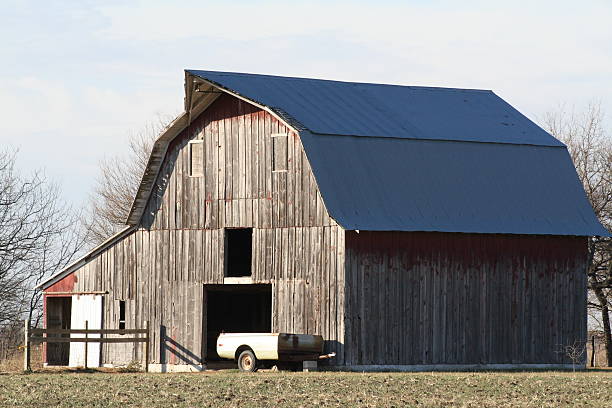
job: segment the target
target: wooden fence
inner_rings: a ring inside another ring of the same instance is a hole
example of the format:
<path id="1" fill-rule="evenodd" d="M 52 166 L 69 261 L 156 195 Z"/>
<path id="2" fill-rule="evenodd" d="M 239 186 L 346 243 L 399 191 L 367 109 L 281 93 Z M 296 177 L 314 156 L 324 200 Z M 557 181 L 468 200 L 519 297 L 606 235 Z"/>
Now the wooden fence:
<path id="1" fill-rule="evenodd" d="M 606 367 L 607 363 L 605 343 L 603 332 L 595 332 L 597 331 L 589 333 L 589 340 L 587 341 L 586 348 L 587 357 L 589 358 L 589 363 L 590 367 Z"/>
<path id="2" fill-rule="evenodd" d="M 88 321 L 85 321 L 85 329 L 56 329 L 30 328 L 30 321 L 26 319 L 24 334 L 24 371 L 31 371 L 30 360 L 30 353 L 31 349 L 30 344 L 32 340 L 45 343 L 75 343 L 80 342 L 85 343 L 84 352 L 84 368 L 87 369 L 88 347 L 88 343 L 145 343 L 144 360 L 144 364 L 145 372 L 148 372 L 150 343 L 150 337 L 149 322 L 145 321 L 145 328 L 139 329 L 88 329 Z M 84 337 L 48 337 L 49 334 L 84 334 Z M 129 334 L 136 335 L 135 337 L 107 338 L 102 336 L 112 334 L 125 335 Z M 100 335 L 100 337 L 88 337 L 91 335 Z M 138 337 L 138 335 L 144 335 L 144 337 Z"/>

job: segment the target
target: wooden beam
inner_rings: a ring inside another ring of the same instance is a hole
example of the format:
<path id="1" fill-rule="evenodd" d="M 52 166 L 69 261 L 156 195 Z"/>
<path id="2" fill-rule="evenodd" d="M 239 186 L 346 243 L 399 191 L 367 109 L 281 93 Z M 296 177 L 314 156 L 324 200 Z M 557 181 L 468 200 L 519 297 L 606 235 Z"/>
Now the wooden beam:
<path id="1" fill-rule="evenodd" d="M 80 329 L 50 329 L 34 328 L 30 330 L 30 333 L 34 335 L 55 334 L 116 334 L 120 335 L 131 334 L 146 334 L 148 329 Z"/>
<path id="2" fill-rule="evenodd" d="M 85 320 L 85 336 L 84 355 L 84 368 L 87 369 L 88 367 L 88 345 L 89 341 L 88 334 L 88 320 Z"/>
<path id="3" fill-rule="evenodd" d="M 45 337 L 33 336 L 29 339 L 39 342 L 54 343 L 80 343 L 78 342 L 87 343 L 131 343 L 146 342 L 149 340 L 145 337 L 137 338 L 78 338 L 56 337 Z"/>
<path id="4" fill-rule="evenodd" d="M 50 296 L 58 296 L 77 295 L 105 295 L 109 293 L 108 291 L 85 291 L 81 292 L 75 291 L 66 291 L 62 292 L 46 292 L 45 295 Z"/>
<path id="5" fill-rule="evenodd" d="M 149 356 L 150 336 L 150 327 L 148 319 L 145 323 L 146 330 L 147 336 L 146 334 L 145 351 L 145 372 L 149 372 Z"/>

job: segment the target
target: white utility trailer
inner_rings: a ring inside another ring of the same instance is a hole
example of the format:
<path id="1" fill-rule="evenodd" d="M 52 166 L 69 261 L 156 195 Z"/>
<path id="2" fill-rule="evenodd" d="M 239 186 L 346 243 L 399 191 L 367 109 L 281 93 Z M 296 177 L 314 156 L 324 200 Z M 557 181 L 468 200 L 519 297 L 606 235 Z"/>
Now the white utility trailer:
<path id="1" fill-rule="evenodd" d="M 322 336 L 316 335 L 280 333 L 222 333 L 218 336 L 216 349 L 219 357 L 237 361 L 238 367 L 241 371 L 253 372 L 257 370 L 261 361 L 276 362 L 294 362 L 313 361 L 335 357 L 335 353 L 323 354 L 323 348 L 324 342 Z"/>

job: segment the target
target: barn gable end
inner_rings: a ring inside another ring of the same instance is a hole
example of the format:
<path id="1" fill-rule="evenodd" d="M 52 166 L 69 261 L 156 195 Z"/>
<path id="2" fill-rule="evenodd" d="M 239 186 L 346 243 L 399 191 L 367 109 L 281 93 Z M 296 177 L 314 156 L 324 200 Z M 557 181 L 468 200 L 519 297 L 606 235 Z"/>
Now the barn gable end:
<path id="1" fill-rule="evenodd" d="M 249 282 L 253 284 L 270 284 L 273 292 L 274 308 L 272 330 L 276 332 L 304 332 L 321 334 L 328 340 L 327 349 L 341 354 L 343 331 L 343 231 L 327 213 L 299 137 L 296 133 L 267 112 L 229 95 L 221 95 L 170 143 L 141 220 L 131 233 L 106 248 L 63 279 L 76 279 L 75 292 L 107 291 L 104 319 L 105 328 L 117 328 L 119 323 L 119 301 L 125 301 L 127 312 L 127 327 L 140 327 L 149 319 L 153 330 L 152 363 L 201 366 L 206 358 L 206 335 L 202 320 L 206 318 L 206 286 L 225 284 L 225 230 L 236 228 L 253 228 L 252 275 Z M 103 364 L 114 364 L 143 359 L 139 345 L 103 345 Z M 286 137 L 287 171 L 273 171 L 273 137 Z M 202 177 L 191 177 L 190 172 L 190 142 L 202 140 Z M 172 350 L 178 346 L 191 352 L 183 355 Z"/>

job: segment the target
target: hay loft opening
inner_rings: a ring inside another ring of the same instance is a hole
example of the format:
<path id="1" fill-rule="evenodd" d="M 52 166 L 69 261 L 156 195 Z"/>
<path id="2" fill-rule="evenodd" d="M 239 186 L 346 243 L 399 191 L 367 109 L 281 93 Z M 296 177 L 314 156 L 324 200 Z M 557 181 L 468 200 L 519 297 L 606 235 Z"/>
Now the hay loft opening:
<path id="1" fill-rule="evenodd" d="M 251 267 L 252 255 L 252 242 L 253 228 L 244 228 L 242 229 L 225 229 L 225 243 L 226 265 L 226 277 L 249 277 L 252 273 Z"/>

